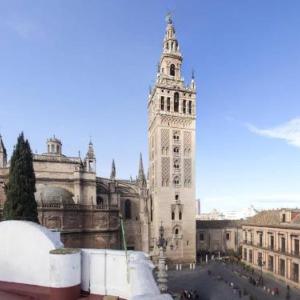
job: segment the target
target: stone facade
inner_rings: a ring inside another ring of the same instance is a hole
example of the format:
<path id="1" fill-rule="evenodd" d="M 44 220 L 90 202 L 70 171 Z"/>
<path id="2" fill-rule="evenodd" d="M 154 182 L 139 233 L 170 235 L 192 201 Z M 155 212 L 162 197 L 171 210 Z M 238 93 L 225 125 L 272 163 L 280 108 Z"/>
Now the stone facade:
<path id="1" fill-rule="evenodd" d="M 175 29 L 171 19 L 169 18 L 163 43 L 163 50 L 158 68 L 155 86 L 151 89 L 148 100 L 148 135 L 149 157 L 149 169 L 150 219 L 151 223 L 150 230 L 150 250 L 153 255 L 157 255 L 158 249 L 156 244 L 158 239 L 159 229 L 161 222 L 165 229 L 165 236 L 168 242 L 166 253 L 169 260 L 182 262 L 187 261 L 195 261 L 195 238 L 196 234 L 195 221 L 195 142 L 196 116 L 196 88 L 193 75 L 190 85 L 186 86 L 182 77 L 181 72 L 183 58 L 179 48 L 179 44 L 175 34 Z"/>
<path id="2" fill-rule="evenodd" d="M 242 226 L 243 230 L 243 243 L 242 256 L 245 263 L 255 268 L 261 269 L 262 271 L 270 274 L 292 286 L 300 287 L 299 277 L 300 255 L 300 210 L 284 209 L 282 210 L 276 210 L 264 211 L 249 219 L 246 224 Z"/>
<path id="3" fill-rule="evenodd" d="M 63 243 L 68 247 L 109 248 L 121 248 L 120 221 L 119 214 L 123 216 L 128 248 L 148 252 L 155 258 L 158 254 L 157 244 L 160 224 L 163 224 L 168 244 L 166 253 L 169 260 L 194 262 L 196 257 L 195 198 L 195 140 L 196 118 L 196 87 L 193 75 L 190 85 L 186 86 L 181 75 L 182 57 L 171 19 L 169 17 L 155 87 L 151 90 L 148 99 L 148 128 L 149 160 L 148 183 L 145 176 L 141 156 L 139 163 L 139 170 L 136 180 L 120 180 L 116 178 L 116 167 L 113 161 L 110 178 L 101 178 L 96 176 L 96 159 L 92 143 L 89 144 L 87 153 L 84 159 L 80 157 L 68 157 L 63 154 L 61 141 L 54 137 L 47 141 L 47 152 L 33 155 L 36 178 L 36 197 L 41 225 L 61 231 Z M 5 198 L 4 187 L 9 171 L 4 143 L 0 137 L 0 206 L 4 204 Z"/>
<path id="4" fill-rule="evenodd" d="M 197 252 L 198 255 L 205 253 L 222 253 L 227 254 L 231 252 L 239 253 L 243 241 L 242 236 L 242 227 L 243 221 L 239 220 L 196 220 L 197 232 L 196 238 Z"/>
<path id="5" fill-rule="evenodd" d="M 42 154 L 34 154 L 33 159 L 36 181 L 36 200 L 38 204 L 39 219 L 41 224 L 51 229 L 60 231 L 62 239 L 66 247 L 107 248 L 121 248 L 120 221 L 119 214 L 123 215 L 127 236 L 127 242 L 130 249 L 144 250 L 142 245 L 141 230 L 144 220 L 140 213 L 140 206 L 144 199 L 146 187 L 145 182 L 141 184 L 139 180 L 129 181 L 115 179 L 116 173 L 114 164 L 111 179 L 96 177 L 96 160 L 92 143 L 89 144 L 87 153 L 84 159 L 80 157 L 68 157 L 62 154 L 62 144 L 60 140 L 54 137 L 47 141 L 47 152 Z M 3 159 L 3 166 L 0 170 L 0 207 L 2 207 L 5 201 L 4 185 L 8 178 L 9 166 Z M 4 144 L 1 138 L 0 145 L 5 150 Z"/>

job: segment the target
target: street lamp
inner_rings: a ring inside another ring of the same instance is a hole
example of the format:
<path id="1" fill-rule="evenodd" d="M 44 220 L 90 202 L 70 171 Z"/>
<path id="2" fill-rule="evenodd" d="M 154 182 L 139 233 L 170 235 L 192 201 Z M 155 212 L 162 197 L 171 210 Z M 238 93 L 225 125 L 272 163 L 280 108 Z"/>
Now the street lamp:
<path id="1" fill-rule="evenodd" d="M 157 279 L 159 288 L 162 293 L 166 293 L 168 289 L 167 284 L 167 278 L 168 276 L 166 270 L 166 258 L 164 253 L 166 248 L 167 242 L 165 238 L 164 237 L 164 228 L 161 221 L 161 225 L 159 228 L 159 237 L 157 242 L 157 246 L 159 249 L 159 255 L 158 266 Z"/>

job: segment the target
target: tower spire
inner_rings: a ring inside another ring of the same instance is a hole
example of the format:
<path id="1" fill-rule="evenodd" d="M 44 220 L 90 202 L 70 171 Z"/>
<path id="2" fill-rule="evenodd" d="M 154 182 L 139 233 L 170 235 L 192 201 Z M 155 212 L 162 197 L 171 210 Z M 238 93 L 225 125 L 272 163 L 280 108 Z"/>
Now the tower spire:
<path id="1" fill-rule="evenodd" d="M 144 172 L 143 162 L 142 158 L 142 154 L 140 153 L 139 165 L 138 180 L 140 182 L 144 184 L 145 182 L 146 184 L 146 180 Z"/>
<path id="2" fill-rule="evenodd" d="M 7 153 L 2 137 L 1 133 L 0 135 L 0 168 L 2 168 L 6 167 L 7 163 Z"/>
<path id="3" fill-rule="evenodd" d="M 95 155 L 92 141 L 90 140 L 87 153 L 85 159 L 85 164 L 87 173 L 88 172 L 96 172 L 96 157 Z"/>
<path id="4" fill-rule="evenodd" d="M 113 158 L 112 163 L 112 165 L 110 178 L 111 180 L 115 180 L 116 176 L 116 171 L 115 162 Z"/>

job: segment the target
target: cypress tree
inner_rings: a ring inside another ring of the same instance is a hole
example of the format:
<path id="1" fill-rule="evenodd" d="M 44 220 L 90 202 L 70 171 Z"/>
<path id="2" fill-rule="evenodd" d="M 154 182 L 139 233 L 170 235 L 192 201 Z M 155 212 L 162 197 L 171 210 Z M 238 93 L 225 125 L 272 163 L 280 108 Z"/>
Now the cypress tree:
<path id="1" fill-rule="evenodd" d="M 7 199 L 4 206 L 3 216 L 5 220 L 24 220 L 39 223 L 38 218 L 37 205 L 34 194 L 36 190 L 35 187 L 35 175 L 33 167 L 33 159 L 32 154 L 28 140 L 25 140 L 22 132 L 18 137 L 17 144 L 14 149 L 10 164 L 8 183 L 5 189 Z"/>

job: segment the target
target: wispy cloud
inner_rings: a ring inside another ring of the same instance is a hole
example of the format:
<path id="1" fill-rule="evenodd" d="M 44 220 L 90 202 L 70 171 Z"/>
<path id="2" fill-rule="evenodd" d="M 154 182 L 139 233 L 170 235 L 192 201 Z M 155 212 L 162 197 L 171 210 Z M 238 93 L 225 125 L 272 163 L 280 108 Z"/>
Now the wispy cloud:
<path id="1" fill-rule="evenodd" d="M 20 38 L 25 39 L 29 39 L 39 37 L 43 37 L 44 34 L 40 24 L 28 19 L 19 17 L 12 17 L 14 18 L 10 18 L 5 21 L 4 22 L 6 27 L 12 31 L 20 37 Z"/>
<path id="2" fill-rule="evenodd" d="M 270 138 L 280 139 L 285 141 L 289 144 L 300 148 L 300 118 L 295 118 L 285 123 L 275 127 L 266 129 L 261 129 L 251 124 L 246 124 L 247 128 L 252 132 L 261 136 L 264 136 Z"/>

